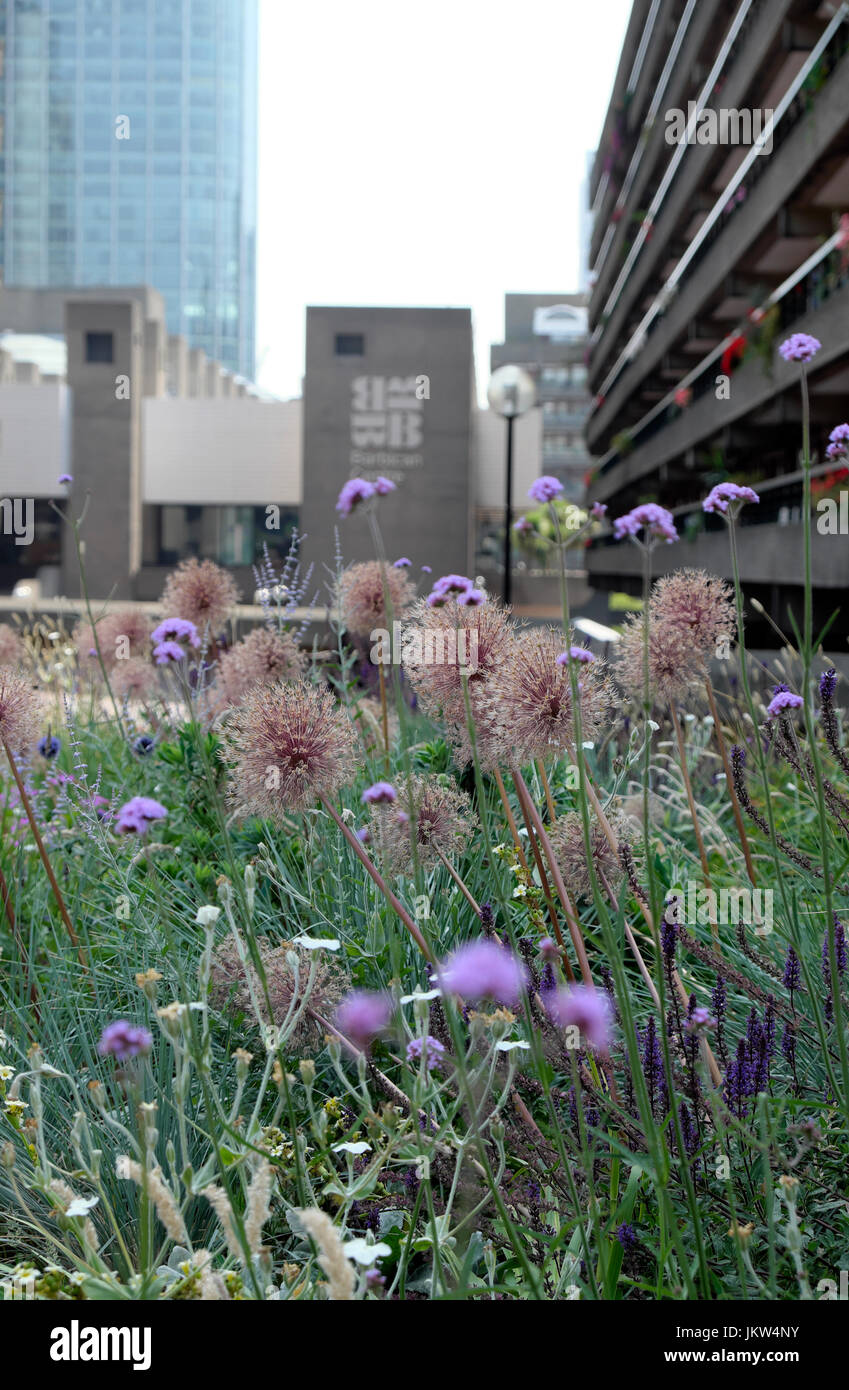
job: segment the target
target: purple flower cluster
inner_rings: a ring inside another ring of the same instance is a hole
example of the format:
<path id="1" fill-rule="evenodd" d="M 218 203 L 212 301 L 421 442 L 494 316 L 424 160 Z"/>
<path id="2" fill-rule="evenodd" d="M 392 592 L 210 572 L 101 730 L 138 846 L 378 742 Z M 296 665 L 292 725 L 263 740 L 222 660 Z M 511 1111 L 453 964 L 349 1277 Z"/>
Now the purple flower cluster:
<path id="1" fill-rule="evenodd" d="M 841 423 L 832 430 L 829 436 L 829 444 L 826 449 L 826 457 L 833 460 L 845 458 L 849 452 L 849 423 Z"/>
<path id="2" fill-rule="evenodd" d="M 362 478 L 353 478 L 347 481 L 340 491 L 336 505 L 336 510 L 342 515 L 346 516 L 350 515 L 356 505 L 369 499 L 374 496 L 384 496 L 396 490 L 395 484 L 385 477 L 379 477 L 372 483 Z"/>
<path id="3" fill-rule="evenodd" d="M 644 528 L 650 537 L 664 539 L 668 544 L 678 540 L 678 534 L 671 512 L 655 503 L 648 503 L 640 505 L 614 520 L 614 535 L 617 540 L 627 537 L 636 539 L 640 530 Z"/>
<path id="4" fill-rule="evenodd" d="M 648 1091 L 653 1115 L 658 1115 L 658 1106 L 664 1111 L 667 1092 L 661 1046 L 657 1033 L 655 1018 L 651 1016 L 640 1038 L 641 1046 L 641 1060 L 643 1073 Z"/>
<path id="5" fill-rule="evenodd" d="M 392 1016 L 392 1001 L 386 994 L 363 991 L 354 991 L 343 1000 L 336 1013 L 336 1024 L 340 1031 L 364 1051 L 368 1051 L 371 1044 L 378 1035 L 385 1030 Z"/>
<path id="6" fill-rule="evenodd" d="M 720 483 L 712 488 L 702 504 L 703 510 L 707 513 L 717 513 L 724 514 L 728 512 L 729 502 L 750 503 L 759 503 L 760 499 L 757 493 L 751 488 L 731 483 Z M 737 507 L 732 514 L 736 516 Z"/>
<path id="7" fill-rule="evenodd" d="M 406 1052 L 407 1060 L 412 1063 L 420 1061 L 424 1050 L 426 1056 L 426 1069 L 437 1071 L 442 1069 L 445 1053 L 445 1047 L 434 1037 L 427 1035 L 424 1039 L 418 1038 L 412 1039 L 407 1045 Z"/>
<path id="8" fill-rule="evenodd" d="M 767 714 L 771 717 L 776 717 L 781 715 L 783 711 L 801 707 L 804 702 L 801 697 L 787 690 L 779 690 L 773 697 L 767 708 Z"/>
<path id="9" fill-rule="evenodd" d="M 795 333 L 779 345 L 779 353 L 785 361 L 791 361 L 806 362 L 812 359 L 822 346 L 821 342 L 811 335 L 803 333 Z"/>
<path id="10" fill-rule="evenodd" d="M 472 580 L 464 576 L 456 574 L 448 574 L 435 581 L 432 590 L 426 601 L 430 607 L 444 607 L 453 597 L 459 606 L 478 606 L 485 602 L 485 594 L 475 587 Z"/>
<path id="11" fill-rule="evenodd" d="M 152 822 L 165 818 L 168 813 L 165 807 L 152 798 L 137 796 L 120 807 L 116 817 L 115 828 L 120 833 L 135 833 L 144 836 Z"/>
<path id="12" fill-rule="evenodd" d="M 607 994 L 580 984 L 576 984 L 559 990 L 546 998 L 546 1006 L 551 1017 L 561 1028 L 577 1027 L 593 1049 L 603 1050 L 609 1046 L 612 1017 L 611 1003 Z"/>
<path id="13" fill-rule="evenodd" d="M 588 650 L 579 646 L 572 645 L 568 653 L 564 652 L 557 657 L 556 664 L 564 666 L 568 664 L 570 658 L 584 664 L 592 663 L 595 659 L 594 655 Z"/>
<path id="14" fill-rule="evenodd" d="M 132 1025 L 125 1020 L 116 1020 L 104 1029 L 97 1046 L 98 1053 L 102 1056 L 111 1056 L 120 1061 L 126 1061 L 137 1056 L 146 1054 L 151 1050 L 153 1039 L 149 1031 L 143 1027 Z"/>
<path id="15" fill-rule="evenodd" d="M 758 1018 L 757 1012 L 753 1007 L 747 1019 L 746 1036 L 739 1041 L 735 1058 L 728 1067 L 725 1085 L 725 1099 L 730 1108 L 742 1119 L 747 1111 L 750 1099 L 758 1094 L 768 1090 L 770 1079 L 770 1065 L 775 1053 L 775 1012 L 774 1001 L 769 999 L 762 1023 Z"/>
<path id="16" fill-rule="evenodd" d="M 490 999 L 509 1006 L 517 1003 L 526 984 L 527 977 L 525 969 L 509 950 L 489 940 L 479 940 L 460 947 L 442 967 L 441 982 L 445 989 L 474 1001 Z"/>
<path id="17" fill-rule="evenodd" d="M 151 639 L 154 643 L 153 655 L 156 665 L 164 665 L 185 660 L 186 650 L 179 643 L 184 642 L 196 650 L 202 644 L 195 623 L 178 617 L 172 617 L 164 620 L 155 628 L 151 635 Z"/>
<path id="18" fill-rule="evenodd" d="M 543 475 L 532 483 L 528 493 L 530 499 L 540 504 L 551 502 L 563 493 L 563 484 L 553 476 Z"/>
<path id="19" fill-rule="evenodd" d="M 362 801 L 367 804 L 385 804 L 394 802 L 396 798 L 396 793 L 394 788 L 390 783 L 380 780 L 365 790 L 362 795 Z"/>

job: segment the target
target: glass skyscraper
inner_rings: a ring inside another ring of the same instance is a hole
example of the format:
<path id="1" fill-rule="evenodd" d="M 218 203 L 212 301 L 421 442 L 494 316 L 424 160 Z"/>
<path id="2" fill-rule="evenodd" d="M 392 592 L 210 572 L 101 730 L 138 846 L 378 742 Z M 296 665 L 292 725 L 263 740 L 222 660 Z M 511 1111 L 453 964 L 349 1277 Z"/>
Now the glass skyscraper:
<path id="1" fill-rule="evenodd" d="M 257 0 L 0 0 L 0 274 L 8 286 L 152 285 L 165 296 L 169 332 L 181 334 L 232 371 L 254 378 L 257 109 Z"/>

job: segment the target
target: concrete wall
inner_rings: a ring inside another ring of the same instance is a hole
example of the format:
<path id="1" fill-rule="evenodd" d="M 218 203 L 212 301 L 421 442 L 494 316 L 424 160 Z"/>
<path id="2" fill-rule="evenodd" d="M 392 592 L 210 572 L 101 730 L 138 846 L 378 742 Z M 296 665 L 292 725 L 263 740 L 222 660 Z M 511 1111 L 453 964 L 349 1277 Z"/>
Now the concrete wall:
<path id="1" fill-rule="evenodd" d="M 65 313 L 65 334 L 68 351 L 68 383 L 74 398 L 71 435 L 74 481 L 72 495 L 76 507 L 90 493 L 83 530 L 87 579 L 91 593 L 97 597 L 130 597 L 132 576 L 141 563 L 141 406 L 144 375 L 144 307 L 137 301 L 112 302 L 88 299 L 67 299 Z M 86 362 L 86 334 L 90 332 L 113 333 L 114 355 L 112 363 Z M 63 591 L 70 597 L 81 592 L 72 539 L 67 530 L 63 539 Z M 115 384 L 119 377 L 129 380 L 129 395 Z"/>
<path id="2" fill-rule="evenodd" d="M 473 354 L 470 310 L 457 309 L 377 308 L 308 308 L 304 416 L 304 495 L 300 529 L 308 535 L 303 555 L 319 567 L 333 561 L 336 496 L 348 477 L 385 475 L 397 484 L 397 491 L 379 502 L 380 525 L 392 559 L 406 554 L 416 570 L 423 564 L 431 565 L 435 574 L 466 569 L 469 562 L 472 461 Z M 366 519 L 360 510 L 341 523 L 341 543 L 346 562 L 373 558 L 374 548 Z M 336 355 L 335 334 L 364 334 L 364 356 Z M 417 377 L 428 377 L 429 399 L 402 401 L 401 396 L 409 396 Z M 405 392 L 389 393 L 393 377 L 405 382 Z"/>
<path id="3" fill-rule="evenodd" d="M 63 495 L 65 490 L 57 485 L 58 477 L 68 470 L 69 448 L 70 403 L 68 389 L 63 383 L 33 384 L 0 384 L 0 496 L 43 498 Z"/>
<path id="4" fill-rule="evenodd" d="M 180 399 L 164 397 L 143 400 L 143 495 L 145 504 L 263 505 L 299 506 L 302 496 L 301 459 L 301 400 L 265 404 L 250 398 Z"/>

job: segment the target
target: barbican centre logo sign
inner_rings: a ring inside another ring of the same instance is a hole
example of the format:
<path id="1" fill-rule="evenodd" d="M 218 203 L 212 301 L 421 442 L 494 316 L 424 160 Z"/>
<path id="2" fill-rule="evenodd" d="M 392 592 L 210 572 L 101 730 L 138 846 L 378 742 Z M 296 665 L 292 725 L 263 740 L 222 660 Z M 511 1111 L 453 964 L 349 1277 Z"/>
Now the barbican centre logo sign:
<path id="1" fill-rule="evenodd" d="M 351 383 L 350 434 L 351 448 L 349 462 L 353 473 L 367 476 L 369 472 L 379 473 L 397 482 L 424 463 L 424 404 L 430 397 L 429 377 L 423 375 L 406 377 L 394 376 L 368 375 L 355 377 Z"/>

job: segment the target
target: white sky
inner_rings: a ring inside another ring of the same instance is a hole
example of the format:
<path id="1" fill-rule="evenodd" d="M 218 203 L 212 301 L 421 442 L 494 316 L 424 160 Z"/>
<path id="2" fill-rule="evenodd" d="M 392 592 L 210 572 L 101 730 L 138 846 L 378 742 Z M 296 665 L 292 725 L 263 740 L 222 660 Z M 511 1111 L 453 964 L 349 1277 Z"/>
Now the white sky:
<path id="1" fill-rule="evenodd" d="M 595 148 L 606 110 L 632 0 L 324 0 L 260 0 L 260 57 L 257 377 L 261 385 L 282 397 L 301 394 L 306 304 L 472 306 L 479 391 L 489 376 L 489 343 L 503 340 L 504 292 L 569 292 L 578 288 L 579 198 L 587 152 Z"/>

